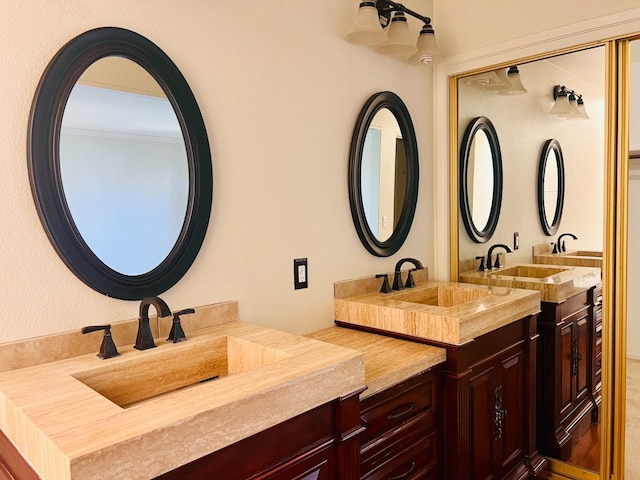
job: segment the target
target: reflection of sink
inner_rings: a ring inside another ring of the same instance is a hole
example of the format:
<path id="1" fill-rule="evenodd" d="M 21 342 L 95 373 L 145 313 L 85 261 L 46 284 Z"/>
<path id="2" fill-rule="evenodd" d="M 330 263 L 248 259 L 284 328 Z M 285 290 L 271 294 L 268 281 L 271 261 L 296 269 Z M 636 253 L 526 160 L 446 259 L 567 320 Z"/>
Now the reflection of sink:
<path id="1" fill-rule="evenodd" d="M 519 265 L 509 268 L 507 268 L 490 273 L 489 275 L 502 276 L 510 276 L 530 278 L 541 279 L 549 277 L 566 271 L 568 268 L 559 268 L 531 265 Z"/>
<path id="2" fill-rule="evenodd" d="M 416 291 L 405 292 L 392 296 L 394 300 L 409 302 L 442 307 L 450 307 L 492 295 L 491 291 L 459 286 L 437 286 Z"/>
<path id="3" fill-rule="evenodd" d="M 579 250 L 558 254 L 544 253 L 534 254 L 534 262 L 537 264 L 556 265 L 560 265 L 602 268 L 602 251 L 596 251 Z"/>
<path id="4" fill-rule="evenodd" d="M 248 371 L 265 366 L 291 356 L 290 354 L 236 337 L 224 336 L 192 346 L 188 351 L 175 349 L 166 350 L 155 355 L 140 356 L 130 361 L 109 365 L 73 374 L 75 378 L 118 405 L 125 408 L 164 394 L 219 378 Z"/>
<path id="5" fill-rule="evenodd" d="M 485 285 L 537 290 L 541 292 L 543 301 L 558 303 L 563 301 L 598 284 L 600 280 L 600 269 L 594 268 L 567 265 L 563 266 L 542 264 L 519 264 L 514 266 L 491 272 L 468 271 L 460 273 L 460 281 L 468 283 Z"/>

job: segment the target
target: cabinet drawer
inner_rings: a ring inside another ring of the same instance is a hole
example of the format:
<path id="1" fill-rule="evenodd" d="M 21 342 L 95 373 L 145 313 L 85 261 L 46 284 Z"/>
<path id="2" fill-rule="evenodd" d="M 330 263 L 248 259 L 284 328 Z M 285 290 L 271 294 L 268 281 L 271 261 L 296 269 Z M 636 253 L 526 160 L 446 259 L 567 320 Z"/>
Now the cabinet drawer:
<path id="1" fill-rule="evenodd" d="M 362 445 L 366 444 L 403 423 L 420 412 L 433 413 L 437 407 L 436 393 L 437 389 L 437 379 L 434 375 L 429 377 L 420 383 L 408 389 L 399 388 L 394 397 L 395 388 L 390 389 L 391 396 L 383 394 L 374 397 L 363 402 L 363 409 L 361 413 L 361 421 L 366 430 L 362 439 Z"/>
<path id="2" fill-rule="evenodd" d="M 414 480 L 432 478 L 437 478 L 438 452 L 436 440 L 437 435 L 434 430 L 432 433 L 421 437 L 419 441 L 409 442 L 406 447 L 373 468 L 366 468 L 367 463 L 363 463 L 362 480 Z"/>

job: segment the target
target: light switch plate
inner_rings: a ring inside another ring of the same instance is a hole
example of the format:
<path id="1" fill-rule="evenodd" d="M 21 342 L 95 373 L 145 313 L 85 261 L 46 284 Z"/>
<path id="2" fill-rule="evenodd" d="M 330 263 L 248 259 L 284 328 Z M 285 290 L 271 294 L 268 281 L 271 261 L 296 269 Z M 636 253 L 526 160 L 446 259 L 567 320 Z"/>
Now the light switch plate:
<path id="1" fill-rule="evenodd" d="M 308 287 L 308 263 L 307 258 L 299 258 L 294 260 L 294 287 L 296 290 L 306 288 Z"/>

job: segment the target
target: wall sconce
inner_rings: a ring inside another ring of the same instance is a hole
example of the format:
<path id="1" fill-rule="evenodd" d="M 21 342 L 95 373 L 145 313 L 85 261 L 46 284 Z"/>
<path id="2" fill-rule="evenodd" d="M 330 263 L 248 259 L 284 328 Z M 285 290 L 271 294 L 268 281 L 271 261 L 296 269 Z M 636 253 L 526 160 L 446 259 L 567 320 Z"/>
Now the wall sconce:
<path id="1" fill-rule="evenodd" d="M 587 114 L 582 96 L 573 90 L 568 89 L 564 86 L 556 85 L 553 89 L 553 95 L 555 102 L 548 114 L 571 120 L 585 120 L 590 118 Z"/>
<path id="2" fill-rule="evenodd" d="M 433 61 L 438 52 L 438 48 L 430 18 L 419 14 L 392 0 L 379 0 L 375 1 L 365 0 L 360 3 L 357 15 L 353 25 L 346 35 L 347 40 L 352 43 L 369 46 L 377 46 L 381 53 L 393 56 L 408 57 L 407 62 L 414 65 L 424 65 Z M 413 40 L 409 31 L 406 14 L 418 19 L 424 24 L 416 41 Z M 388 27 L 385 33 L 384 27 Z"/>
<path id="3" fill-rule="evenodd" d="M 499 95 L 506 95 L 504 96 L 524 94 L 528 92 L 522 82 L 517 66 L 512 66 L 507 69 L 503 68 L 494 71 L 486 72 L 470 77 L 466 80 L 466 84 L 474 86 L 485 90 L 494 91 Z"/>

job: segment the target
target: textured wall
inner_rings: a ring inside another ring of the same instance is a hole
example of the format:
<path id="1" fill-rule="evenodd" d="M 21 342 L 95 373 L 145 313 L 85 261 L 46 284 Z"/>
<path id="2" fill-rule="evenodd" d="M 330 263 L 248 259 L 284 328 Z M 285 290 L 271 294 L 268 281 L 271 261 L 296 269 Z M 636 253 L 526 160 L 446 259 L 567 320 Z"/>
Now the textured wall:
<path id="1" fill-rule="evenodd" d="M 241 319 L 298 333 L 308 332 L 331 324 L 333 316 L 333 281 L 391 270 L 398 257 L 415 255 L 429 267 L 433 260 L 432 221 L 432 70 L 411 67 L 341 39 L 355 13 L 357 1 L 329 0 L 323 2 L 219 0 L 166 1 L 28 0 L 4 3 L 0 9 L 0 59 L 3 69 L 0 92 L 5 104 L 0 122 L 0 179 L 0 257 L 1 299 L 0 342 L 71 330 L 87 324 L 112 322 L 137 316 L 137 303 L 110 299 L 86 287 L 64 265 L 51 246 L 41 226 L 31 197 L 26 164 L 27 122 L 34 91 L 47 64 L 60 47 L 76 35 L 98 26 L 118 26 L 136 31 L 159 45 L 181 69 L 199 102 L 209 134 L 214 166 L 214 202 L 209 232 L 196 262 L 181 282 L 162 296 L 173 309 L 238 299 Z M 416 126 L 421 168 L 420 194 L 414 226 L 405 245 L 394 258 L 378 259 L 367 253 L 358 240 L 348 208 L 347 163 L 351 136 L 360 107 L 373 92 L 391 89 L 405 101 Z M 309 290 L 293 291 L 292 258 L 309 257 Z M 431 2 L 414 0 L 407 5 L 430 15 Z"/>

